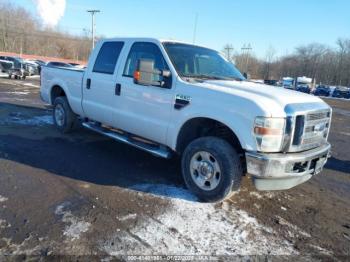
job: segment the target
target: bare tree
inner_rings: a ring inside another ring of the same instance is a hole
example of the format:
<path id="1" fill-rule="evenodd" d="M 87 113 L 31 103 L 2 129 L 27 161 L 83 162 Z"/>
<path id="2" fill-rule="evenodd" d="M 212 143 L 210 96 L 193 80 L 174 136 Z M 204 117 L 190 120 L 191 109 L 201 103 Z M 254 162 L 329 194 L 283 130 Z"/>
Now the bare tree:
<path id="1" fill-rule="evenodd" d="M 262 74 L 264 79 L 270 79 L 271 75 L 271 67 L 273 62 L 275 58 L 276 50 L 271 46 L 270 45 L 268 49 L 266 52 L 265 60 L 263 64 L 262 70 Z"/>
<path id="2" fill-rule="evenodd" d="M 16 6 L 5 0 L 0 0 L 0 51 L 7 52 L 14 52 L 20 54 L 32 54 L 46 56 L 51 56 L 79 60 L 87 60 L 88 57 L 91 50 L 90 45 L 91 41 L 85 36 L 73 36 L 66 32 L 43 28 L 39 21 L 23 8 Z"/>

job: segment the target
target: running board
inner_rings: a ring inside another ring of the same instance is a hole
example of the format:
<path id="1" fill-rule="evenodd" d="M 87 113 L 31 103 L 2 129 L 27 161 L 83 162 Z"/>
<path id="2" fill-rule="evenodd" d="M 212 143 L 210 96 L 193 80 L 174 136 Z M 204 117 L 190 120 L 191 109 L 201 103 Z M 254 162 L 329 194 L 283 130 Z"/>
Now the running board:
<path id="1" fill-rule="evenodd" d="M 102 134 L 115 140 L 119 141 L 150 153 L 156 156 L 163 158 L 170 159 L 172 154 L 171 150 L 164 146 L 155 144 L 150 144 L 142 142 L 141 140 L 145 141 L 146 140 L 139 138 L 137 141 L 134 136 L 134 138 L 129 134 L 125 134 L 117 132 L 114 131 L 99 125 L 94 124 L 90 122 L 85 122 L 81 124 L 84 126 L 84 127 L 96 132 Z"/>

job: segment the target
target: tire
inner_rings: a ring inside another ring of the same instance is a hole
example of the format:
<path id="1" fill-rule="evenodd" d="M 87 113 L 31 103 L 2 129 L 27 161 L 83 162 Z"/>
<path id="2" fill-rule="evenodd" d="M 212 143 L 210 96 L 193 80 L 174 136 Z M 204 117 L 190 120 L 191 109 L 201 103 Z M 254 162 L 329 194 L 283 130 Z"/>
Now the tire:
<path id="1" fill-rule="evenodd" d="M 186 186 L 190 190 L 201 200 L 207 202 L 218 202 L 222 201 L 240 188 L 243 171 L 239 155 L 235 149 L 225 140 L 215 137 L 203 137 L 195 140 L 188 145 L 182 156 L 182 173 Z M 202 184 L 203 180 L 206 183 Z"/>
<path id="2" fill-rule="evenodd" d="M 61 132 L 65 134 L 71 132 L 75 127 L 78 120 L 76 114 L 72 111 L 70 106 L 66 97 L 57 97 L 54 102 L 53 117 L 53 121 L 57 129 Z"/>

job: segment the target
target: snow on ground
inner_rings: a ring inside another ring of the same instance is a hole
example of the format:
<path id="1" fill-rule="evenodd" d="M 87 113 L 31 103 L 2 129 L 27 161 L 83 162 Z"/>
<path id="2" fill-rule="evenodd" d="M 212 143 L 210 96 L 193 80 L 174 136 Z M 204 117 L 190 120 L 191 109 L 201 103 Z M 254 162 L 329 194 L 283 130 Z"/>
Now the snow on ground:
<path id="1" fill-rule="evenodd" d="M 325 97 L 326 96 L 320 96 L 321 98 L 325 98 L 335 100 L 339 100 L 350 101 L 350 99 L 346 98 L 333 97 L 329 96 Z"/>
<path id="2" fill-rule="evenodd" d="M 283 225 L 292 230 L 287 232 L 292 236 L 296 234 L 292 232 L 297 232 L 298 235 L 301 235 L 308 238 L 311 238 L 311 235 L 308 233 L 302 230 L 298 227 L 297 226 L 292 224 L 283 218 L 279 216 L 277 216 L 277 218 L 279 222 L 280 225 Z"/>
<path id="3" fill-rule="evenodd" d="M 137 214 L 128 214 L 128 215 L 120 217 L 117 217 L 118 220 L 123 221 L 134 219 L 135 219 L 137 218 Z"/>
<path id="4" fill-rule="evenodd" d="M 132 255 L 137 255 L 141 254 L 146 255 L 159 255 L 163 254 L 172 255 L 180 254 L 193 255 L 248 255 L 269 254 L 273 255 L 290 254 L 298 254 L 293 248 L 292 244 L 276 236 L 272 229 L 262 225 L 254 218 L 244 211 L 224 203 L 222 207 L 212 204 L 195 202 L 196 198 L 187 191 L 172 186 L 162 185 L 153 185 L 143 184 L 132 187 L 136 189 L 154 194 L 166 199 L 171 203 L 170 207 L 162 212 L 156 217 L 143 216 L 138 218 L 132 228 L 126 231 L 118 231 L 113 233 L 107 241 L 100 243 L 100 249 L 111 255 Z"/>
<path id="5" fill-rule="evenodd" d="M 256 197 L 258 199 L 266 198 L 270 198 L 271 199 L 275 197 L 275 196 L 274 192 L 270 192 L 268 191 L 264 192 L 264 191 L 259 192 L 255 191 L 252 191 L 248 194 L 250 194 L 250 196 Z"/>
<path id="6" fill-rule="evenodd" d="M 64 203 L 58 206 L 57 206 L 55 211 L 55 215 L 62 216 L 62 221 L 67 224 L 64 230 L 63 235 L 67 237 L 71 241 L 79 239 L 82 233 L 84 233 L 88 231 L 91 225 L 89 222 L 86 222 L 82 220 L 80 220 L 72 214 L 70 210 L 65 210 L 69 205 L 69 203 Z"/>
<path id="7" fill-rule="evenodd" d="M 10 225 L 6 220 L 0 219 L 0 229 L 3 229 L 11 227 L 11 223 Z"/>
<path id="8" fill-rule="evenodd" d="M 32 83 L 25 83 L 22 85 L 30 87 L 40 88 L 40 86 Z"/>
<path id="9" fill-rule="evenodd" d="M 0 203 L 3 202 L 7 201 L 9 199 L 0 195 Z"/>
<path id="10" fill-rule="evenodd" d="M 199 201 L 196 196 L 195 196 L 185 189 L 173 186 L 168 185 L 154 184 L 139 184 L 131 187 L 132 190 L 140 191 L 142 192 L 151 193 L 155 195 L 172 198 L 181 199 L 189 201 L 197 202 Z"/>
<path id="11" fill-rule="evenodd" d="M 17 116 L 13 116 L 3 121 L 0 121 L 0 123 L 10 123 L 22 125 L 39 126 L 47 125 L 51 125 L 53 124 L 53 120 L 51 115 L 44 115 L 42 116 L 35 116 L 31 118 L 25 118 Z"/>
<path id="12" fill-rule="evenodd" d="M 3 93 L 15 95 L 28 95 L 32 92 L 26 90 L 20 91 L 15 91 L 17 90 L 13 91 L 1 92 Z"/>

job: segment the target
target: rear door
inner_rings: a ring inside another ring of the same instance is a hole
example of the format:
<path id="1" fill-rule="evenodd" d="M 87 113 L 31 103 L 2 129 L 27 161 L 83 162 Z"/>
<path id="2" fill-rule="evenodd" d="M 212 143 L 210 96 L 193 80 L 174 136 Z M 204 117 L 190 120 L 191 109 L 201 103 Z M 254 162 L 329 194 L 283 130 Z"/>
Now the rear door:
<path id="1" fill-rule="evenodd" d="M 100 48 L 98 54 L 91 58 L 94 63 L 89 65 L 89 66 L 83 80 L 83 95 L 82 104 L 85 116 L 92 120 L 100 122 L 107 125 L 113 125 L 113 121 L 115 106 L 116 73 L 119 63 L 119 57 L 124 46 L 124 41 L 108 41 L 100 44 Z"/>

